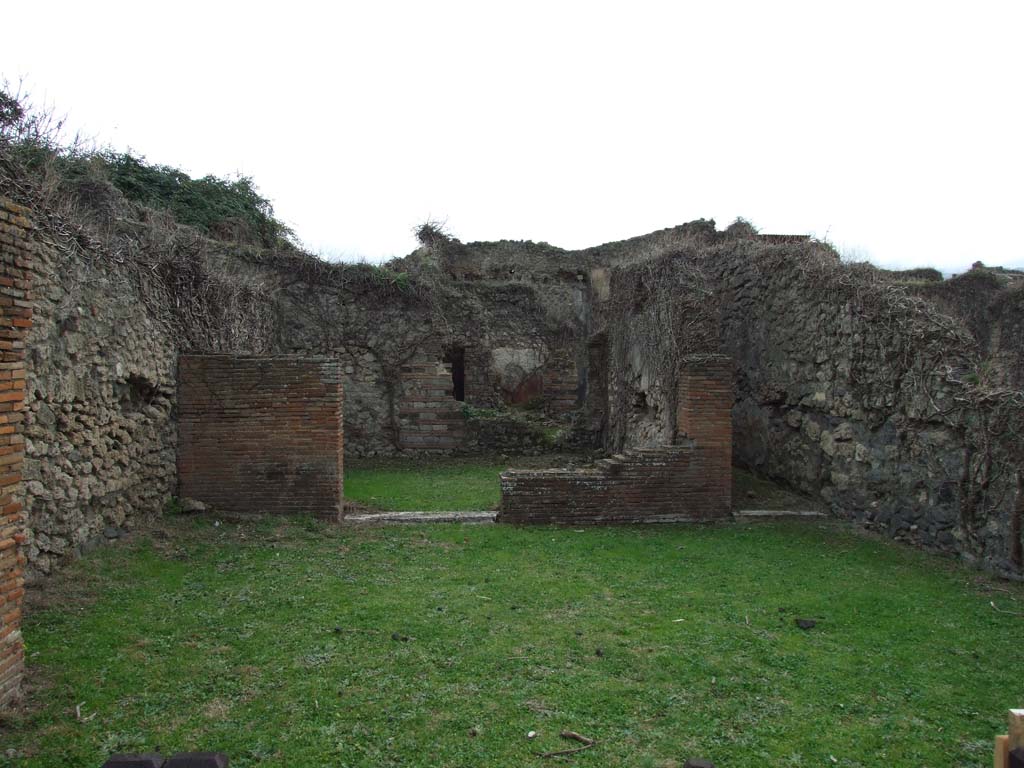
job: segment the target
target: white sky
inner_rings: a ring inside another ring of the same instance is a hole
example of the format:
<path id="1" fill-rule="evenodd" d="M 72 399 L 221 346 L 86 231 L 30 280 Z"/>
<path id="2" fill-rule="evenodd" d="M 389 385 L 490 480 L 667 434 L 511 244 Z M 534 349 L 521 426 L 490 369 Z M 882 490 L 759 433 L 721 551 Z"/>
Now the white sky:
<path id="1" fill-rule="evenodd" d="M 304 243 L 328 256 L 377 260 L 413 250 L 412 227 L 429 217 L 442 219 L 461 240 L 531 239 L 577 249 L 701 218 L 714 217 L 721 228 L 742 214 L 765 232 L 825 235 L 843 251 L 889 266 L 933 266 L 955 273 L 974 261 L 1024 267 L 1024 241 L 1018 234 L 1024 211 L 1024 1 L 1010 2 L 671 2 L 383 2 L 50 2 L 17 3 L 5 11 L 0 74 L 13 81 L 23 76 L 33 92 L 98 140 L 199 175 L 249 174 Z"/>

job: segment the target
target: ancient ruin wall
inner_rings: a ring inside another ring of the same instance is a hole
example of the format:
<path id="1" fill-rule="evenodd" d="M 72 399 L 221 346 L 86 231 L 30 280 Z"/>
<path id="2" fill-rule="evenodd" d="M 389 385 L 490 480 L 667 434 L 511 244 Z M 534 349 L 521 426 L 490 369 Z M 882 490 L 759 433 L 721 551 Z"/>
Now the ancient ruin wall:
<path id="1" fill-rule="evenodd" d="M 132 527 L 138 516 L 160 512 L 175 488 L 175 428 L 173 417 L 177 340 L 153 315 L 124 269 L 41 230 L 37 234 L 34 304 L 36 322 L 28 338 L 26 404 L 26 502 L 29 523 L 28 556 L 33 571 L 47 573 L 60 562 Z"/>
<path id="2" fill-rule="evenodd" d="M 24 354 L 27 331 L 32 325 L 31 282 L 34 247 L 29 235 L 32 226 L 23 209 L 0 197 L 0 708 L 17 697 L 24 670 L 24 648 L 21 630 L 21 610 L 24 593 L 23 571 L 26 560 L 24 549 L 26 540 L 22 477 L 24 448 L 23 427 L 23 407 L 25 380 Z"/>
<path id="3" fill-rule="evenodd" d="M 233 513 L 310 514 L 339 520 L 343 511 L 343 404 L 341 367 L 336 357 L 202 355 L 183 355 L 179 361 L 179 418 L 178 467 L 181 495 Z"/>
<path id="4" fill-rule="evenodd" d="M 894 536 L 980 557 L 993 567 L 1010 569 L 1012 490 L 1010 476 L 979 478 L 977 458 L 971 447 L 970 425 L 981 420 L 981 410 L 960 410 L 970 388 L 956 379 L 973 376 L 985 353 L 964 322 L 908 295 L 908 291 L 876 275 L 870 268 L 845 266 L 819 246 L 766 248 L 742 242 L 726 252 L 712 253 L 706 262 L 721 295 L 723 347 L 737 361 L 737 400 L 734 412 L 736 462 L 819 498 L 838 515 L 850 517 Z"/>
<path id="5" fill-rule="evenodd" d="M 598 335 L 591 339 L 594 360 L 608 359 L 605 443 L 610 449 L 657 444 L 668 431 L 665 415 L 674 412 L 674 391 L 666 386 L 683 354 L 718 348 L 736 361 L 734 461 L 819 499 L 837 515 L 852 518 L 895 537 L 956 551 L 1001 570 L 1014 570 L 1014 468 L 1020 462 L 997 444 L 989 464 L 979 426 L 992 428 L 990 412 L 972 405 L 972 380 L 1005 370 L 1006 396 L 1020 398 L 1021 365 L 1019 287 L 988 291 L 980 307 L 955 284 L 918 289 L 867 265 L 843 265 L 826 245 L 722 238 L 690 245 L 668 256 L 621 263 L 594 293 Z M 588 410 L 599 415 L 601 405 L 588 400 Z"/>
<path id="6" fill-rule="evenodd" d="M 601 270 L 591 276 L 595 323 L 600 332 L 591 341 L 591 365 L 588 408 L 593 414 L 603 411 L 605 447 L 615 452 L 626 447 L 658 445 L 672 438 L 677 426 L 677 377 L 687 355 L 715 353 L 719 347 L 717 305 L 707 274 L 694 265 L 690 255 L 670 255 L 619 265 L 607 275 Z"/>
<path id="7" fill-rule="evenodd" d="M 732 420 L 734 366 L 730 358 L 719 355 L 691 355 L 681 359 L 676 402 L 676 439 L 685 437 L 692 441 L 697 459 L 696 464 L 701 467 L 700 487 L 709 500 L 707 504 L 718 504 L 709 508 L 710 516 L 727 516 L 731 514 L 733 429 Z"/>
<path id="8" fill-rule="evenodd" d="M 412 279 L 405 289 L 371 280 L 345 280 L 314 274 L 299 280 L 286 269 L 266 269 L 265 278 L 277 283 L 273 350 L 284 353 L 311 352 L 337 354 L 342 360 L 346 393 L 346 448 L 350 456 L 474 450 L 474 437 L 467 428 L 462 406 L 493 408 L 510 401 L 525 405 L 535 398 L 552 415 L 563 415 L 577 408 L 580 389 L 579 356 L 583 351 L 579 300 L 581 289 L 576 281 L 539 284 L 482 280 L 462 283 L 450 275 L 431 274 Z M 455 399 L 450 354 L 460 350 L 464 364 L 464 400 Z M 338 267 L 338 276 L 356 267 Z"/>
<path id="9" fill-rule="evenodd" d="M 731 449 L 732 362 L 721 356 L 688 357 L 681 361 L 677 400 L 679 408 L 675 424 L 679 432 L 663 445 L 630 449 L 585 469 L 509 470 L 501 474 L 502 499 L 498 520 L 511 523 L 591 524 L 712 521 L 731 517 Z"/>

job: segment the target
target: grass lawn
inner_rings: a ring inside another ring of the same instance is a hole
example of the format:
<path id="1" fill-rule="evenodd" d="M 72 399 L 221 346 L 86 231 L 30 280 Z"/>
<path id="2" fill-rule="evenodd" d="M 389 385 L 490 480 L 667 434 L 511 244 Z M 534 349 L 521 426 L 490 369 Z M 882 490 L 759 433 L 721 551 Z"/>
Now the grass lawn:
<path id="1" fill-rule="evenodd" d="M 500 500 L 499 474 L 513 464 L 511 460 L 502 461 L 494 457 L 476 458 L 439 458 L 430 460 L 413 461 L 390 459 L 366 459 L 345 461 L 345 500 L 354 501 L 370 508 L 391 511 L 442 511 L 487 510 L 495 508 Z"/>
<path id="2" fill-rule="evenodd" d="M 551 766 L 533 753 L 576 746 L 557 735 L 569 728 L 599 741 L 570 760 L 575 766 L 681 766 L 687 756 L 708 756 L 720 766 L 989 766 L 994 735 L 1005 730 L 1005 711 L 1024 702 L 1022 619 L 993 609 L 1024 611 L 1024 588 L 995 583 L 938 558 L 862 536 L 831 523 L 560 529 L 457 525 L 343 528 L 316 523 L 177 517 L 75 563 L 34 593 L 25 629 L 33 688 L 27 710 L 4 719 L 0 733 L 0 764 L 18 766 L 98 766 L 110 752 L 122 750 L 224 750 L 234 766 Z M 819 620 L 811 631 L 795 627 L 797 616 Z"/>
<path id="3" fill-rule="evenodd" d="M 526 468 L 563 466 L 572 461 L 581 462 L 578 456 L 553 455 L 502 459 L 497 457 L 451 458 L 441 457 L 429 460 L 369 459 L 347 460 L 345 468 L 345 499 L 373 509 L 388 511 L 452 511 L 497 509 L 500 499 L 499 473 L 511 467 Z M 733 497 L 738 508 L 780 509 L 807 509 L 808 501 L 741 470 L 734 470 Z"/>

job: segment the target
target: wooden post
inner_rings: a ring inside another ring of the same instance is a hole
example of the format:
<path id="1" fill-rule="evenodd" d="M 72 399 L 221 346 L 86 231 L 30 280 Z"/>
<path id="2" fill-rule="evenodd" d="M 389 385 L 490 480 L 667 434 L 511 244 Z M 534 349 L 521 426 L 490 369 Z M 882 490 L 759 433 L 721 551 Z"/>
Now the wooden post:
<path id="1" fill-rule="evenodd" d="M 1024 709 L 1012 709 L 1009 711 L 1008 724 L 1008 747 L 1010 751 L 1020 747 L 1024 747 Z"/>
<path id="2" fill-rule="evenodd" d="M 1001 735 L 996 737 L 995 743 L 994 762 L 994 768 L 1008 768 L 1009 752 L 1007 735 Z"/>

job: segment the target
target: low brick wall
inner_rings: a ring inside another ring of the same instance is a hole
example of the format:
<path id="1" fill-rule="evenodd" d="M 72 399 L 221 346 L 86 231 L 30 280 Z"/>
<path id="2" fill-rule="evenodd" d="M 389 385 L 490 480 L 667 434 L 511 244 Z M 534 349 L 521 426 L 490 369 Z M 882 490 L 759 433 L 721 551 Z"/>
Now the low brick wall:
<path id="1" fill-rule="evenodd" d="M 23 570 L 27 559 L 22 550 L 26 540 L 22 480 L 24 441 L 22 433 L 25 378 L 25 337 L 32 323 L 30 272 L 32 268 L 33 245 L 29 238 L 32 227 L 25 210 L 4 198 L 0 198 L 0 707 L 17 697 L 24 672 L 24 649 L 21 631 L 21 614 L 24 592 Z"/>
<path id="2" fill-rule="evenodd" d="M 341 365 L 337 357 L 200 355 L 184 355 L 179 358 L 179 416 L 178 471 L 181 496 L 196 499 L 219 509 L 236 513 L 308 514 L 336 519 L 343 515 L 343 402 Z"/>
<path id="3" fill-rule="evenodd" d="M 498 521 L 516 523 L 600 524 L 654 522 L 693 522 L 723 519 L 731 517 L 731 452 L 732 362 L 723 356 L 688 357 L 682 364 L 679 387 L 676 440 L 673 445 L 633 449 L 597 463 L 592 469 L 511 470 L 501 474 L 502 500 Z"/>

